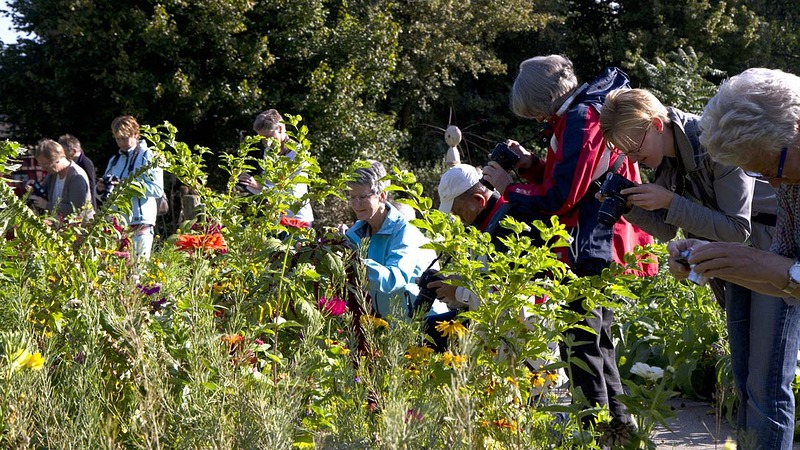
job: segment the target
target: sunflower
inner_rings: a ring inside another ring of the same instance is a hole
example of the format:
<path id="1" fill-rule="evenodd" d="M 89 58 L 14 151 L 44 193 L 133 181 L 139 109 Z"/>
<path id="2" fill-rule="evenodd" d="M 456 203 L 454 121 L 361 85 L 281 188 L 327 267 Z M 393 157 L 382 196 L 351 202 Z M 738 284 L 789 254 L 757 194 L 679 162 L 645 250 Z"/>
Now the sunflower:
<path id="1" fill-rule="evenodd" d="M 429 347 L 421 346 L 412 346 L 406 351 L 405 358 L 413 360 L 427 360 L 429 356 L 433 353 L 433 349 Z"/>

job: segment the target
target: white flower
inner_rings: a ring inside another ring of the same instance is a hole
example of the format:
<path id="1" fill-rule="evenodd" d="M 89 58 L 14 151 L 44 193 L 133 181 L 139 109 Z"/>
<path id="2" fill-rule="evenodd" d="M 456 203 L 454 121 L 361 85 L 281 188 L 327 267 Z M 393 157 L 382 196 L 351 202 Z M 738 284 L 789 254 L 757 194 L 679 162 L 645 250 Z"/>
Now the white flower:
<path id="1" fill-rule="evenodd" d="M 664 373 L 663 369 L 656 367 L 650 366 L 644 363 L 638 362 L 631 369 L 631 374 L 637 375 L 650 381 L 655 381 L 663 377 Z"/>

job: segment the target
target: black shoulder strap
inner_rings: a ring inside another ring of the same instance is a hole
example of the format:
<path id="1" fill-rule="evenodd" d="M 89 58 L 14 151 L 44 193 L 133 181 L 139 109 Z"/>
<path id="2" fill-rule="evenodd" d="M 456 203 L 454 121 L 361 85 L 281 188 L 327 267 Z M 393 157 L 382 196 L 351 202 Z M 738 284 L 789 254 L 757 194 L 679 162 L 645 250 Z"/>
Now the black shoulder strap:
<path id="1" fill-rule="evenodd" d="M 511 202 L 506 202 L 499 207 L 495 213 L 484 231 L 494 237 L 494 233 L 503 217 L 507 216 L 506 215 L 513 205 Z"/>

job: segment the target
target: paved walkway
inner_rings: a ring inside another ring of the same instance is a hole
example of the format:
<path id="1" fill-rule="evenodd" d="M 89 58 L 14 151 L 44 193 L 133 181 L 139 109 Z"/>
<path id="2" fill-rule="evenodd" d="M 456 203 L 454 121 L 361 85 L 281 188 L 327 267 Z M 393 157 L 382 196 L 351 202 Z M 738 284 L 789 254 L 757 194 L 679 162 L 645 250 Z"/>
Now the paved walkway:
<path id="1" fill-rule="evenodd" d="M 704 403 L 680 399 L 670 399 L 669 404 L 673 406 L 676 417 L 668 421 L 670 430 L 658 426 L 654 432 L 653 439 L 659 450 L 719 449 L 724 449 L 725 440 L 729 438 L 735 442 L 735 432 L 724 419 L 718 420 L 712 405 Z M 800 449 L 800 443 L 796 442 L 792 449 Z"/>

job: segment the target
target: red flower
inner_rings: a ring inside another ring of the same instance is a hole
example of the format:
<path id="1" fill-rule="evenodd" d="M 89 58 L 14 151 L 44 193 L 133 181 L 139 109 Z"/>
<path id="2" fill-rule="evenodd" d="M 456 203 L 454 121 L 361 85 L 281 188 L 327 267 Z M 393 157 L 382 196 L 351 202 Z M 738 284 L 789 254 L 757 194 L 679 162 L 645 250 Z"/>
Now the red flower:
<path id="1" fill-rule="evenodd" d="M 285 216 L 282 216 L 280 220 L 280 224 L 284 226 L 299 229 L 305 229 L 310 227 L 310 223 L 298 219 Z"/>
<path id="2" fill-rule="evenodd" d="M 219 253 L 224 253 L 228 251 L 223 236 L 218 233 L 211 233 L 213 234 L 195 235 L 178 235 L 175 245 L 178 250 L 185 251 L 193 254 L 194 249 L 208 251 L 216 251 Z"/>
<path id="3" fill-rule="evenodd" d="M 340 298 L 336 296 L 329 299 L 322 297 L 320 298 L 318 304 L 319 308 L 332 316 L 339 316 L 345 313 L 346 309 L 347 309 L 346 302 Z"/>

